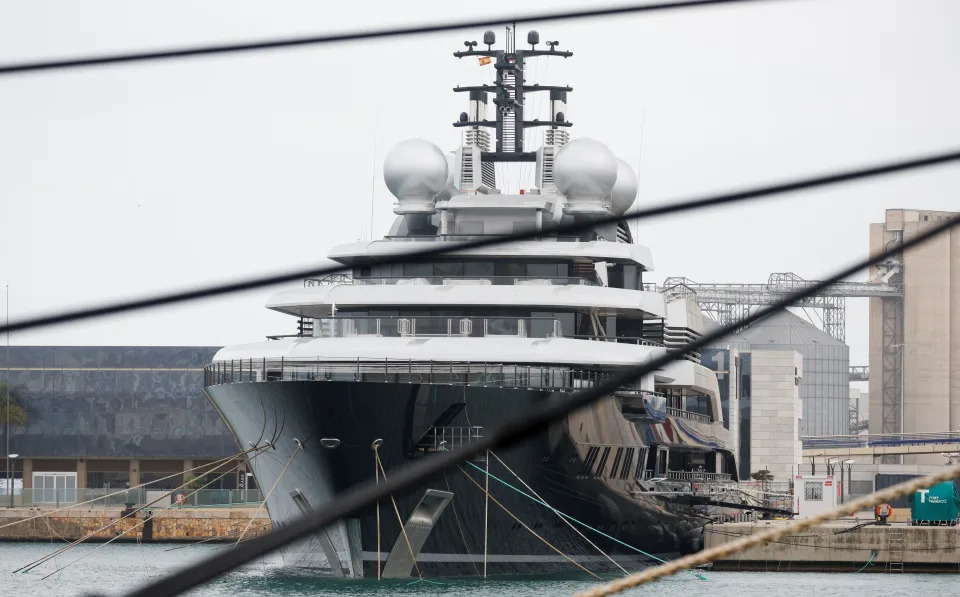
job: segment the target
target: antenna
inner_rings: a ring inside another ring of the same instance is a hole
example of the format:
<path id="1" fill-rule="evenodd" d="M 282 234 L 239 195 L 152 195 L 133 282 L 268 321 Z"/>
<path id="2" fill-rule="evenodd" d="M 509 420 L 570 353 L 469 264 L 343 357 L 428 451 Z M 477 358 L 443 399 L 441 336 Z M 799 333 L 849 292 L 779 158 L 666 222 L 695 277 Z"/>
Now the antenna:
<path id="1" fill-rule="evenodd" d="M 645 106 L 641 110 L 641 118 L 639 140 L 637 177 L 638 181 L 638 193 L 636 201 L 639 202 L 639 190 L 640 170 L 642 158 L 645 123 Z M 632 235 L 634 243 L 636 243 L 639 235 L 639 223 L 635 218 L 632 223 L 634 227 L 634 231 Z"/>
<path id="2" fill-rule="evenodd" d="M 376 113 L 376 122 L 374 134 L 374 138 L 371 177 L 370 215 L 369 227 L 370 233 L 369 240 L 373 242 L 373 231 L 374 205 L 376 182 L 376 174 L 377 156 L 379 132 L 379 112 Z"/>
<path id="3" fill-rule="evenodd" d="M 515 162 L 537 162 L 537 152 L 527 150 L 524 144 L 525 130 L 536 127 L 547 127 L 553 131 L 551 138 L 561 139 L 556 145 L 563 145 L 569 135 L 565 130 L 573 124 L 564 116 L 567 93 L 572 91 L 572 87 L 543 85 L 525 80 L 525 60 L 532 57 L 543 56 L 568 58 L 573 55 L 570 51 L 558 50 L 556 41 L 547 42 L 549 49 L 537 49 L 540 42 L 540 32 L 530 31 L 527 36 L 528 49 L 516 49 L 516 23 L 506 25 L 505 50 L 495 50 L 496 34 L 487 30 L 482 37 L 487 49 L 478 49 L 474 41 L 463 42 L 467 50 L 454 52 L 456 58 L 478 57 L 481 65 L 493 64 L 496 72 L 494 85 L 482 84 L 478 86 L 458 86 L 453 91 L 470 93 L 471 109 L 466 114 L 467 118 L 460 117 L 452 126 L 467 129 L 468 144 L 481 148 L 480 160 L 484 163 Z M 552 111 L 549 120 L 540 120 L 536 114 L 531 121 L 524 118 L 526 93 L 550 93 Z M 495 109 L 495 120 L 477 117 L 476 106 L 487 103 L 487 97 L 491 95 Z M 486 146 L 488 140 L 493 141 L 483 128 L 495 130 L 496 145 L 491 152 Z M 471 143 L 471 139 L 478 139 L 477 143 Z"/>

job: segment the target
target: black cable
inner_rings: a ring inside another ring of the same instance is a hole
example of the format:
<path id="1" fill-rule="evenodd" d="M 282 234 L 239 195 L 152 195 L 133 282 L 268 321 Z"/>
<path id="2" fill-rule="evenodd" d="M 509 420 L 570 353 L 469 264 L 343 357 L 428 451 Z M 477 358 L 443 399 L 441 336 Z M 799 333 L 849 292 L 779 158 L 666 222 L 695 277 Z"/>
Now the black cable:
<path id="1" fill-rule="evenodd" d="M 130 593 L 130 597 L 167 597 L 186 591 L 284 545 L 318 531 L 346 516 L 381 499 L 407 491 L 449 468 L 487 451 L 507 448 L 533 434 L 546 430 L 550 424 L 640 378 L 650 374 L 668 364 L 790 305 L 806 298 L 864 269 L 920 244 L 960 224 L 960 216 L 944 221 L 908 240 L 789 295 L 730 325 L 724 326 L 677 349 L 628 370 L 593 388 L 556 400 L 543 402 L 514 418 L 477 442 L 453 451 L 437 453 L 429 457 L 404 466 L 391 473 L 390 480 L 378 485 L 371 481 L 363 482 L 343 492 L 329 504 L 268 534 L 242 543 L 230 551 L 214 556 Z"/>
<path id="2" fill-rule="evenodd" d="M 814 177 L 797 179 L 772 185 L 754 187 L 729 193 L 704 197 L 640 210 L 621 216 L 608 216 L 579 223 L 554 226 L 496 237 L 490 237 L 464 242 L 437 242 L 424 249 L 412 247 L 415 243 L 396 243 L 398 249 L 413 249 L 370 259 L 364 263 L 371 266 L 418 261 L 454 251 L 484 247 L 554 235 L 576 234 L 604 224 L 626 220 L 636 220 L 753 200 L 779 194 L 842 183 L 953 162 L 960 161 L 960 150 L 951 151 L 884 163 L 864 168 L 845 170 Z M 0 334 L 59 324 L 232 293 L 344 271 L 349 268 L 341 265 L 308 269 L 159 295 L 143 299 L 120 302 L 17 321 L 0 327 Z"/>
<path id="3" fill-rule="evenodd" d="M 45 61 L 37 61 L 0 65 L 0 75 L 111 64 L 160 60 L 326 44 L 425 34 L 464 29 L 472 29 L 502 25 L 602 17 L 706 7 L 717 5 L 782 2 L 787 0 L 685 0 L 676 2 L 633 4 L 626 6 L 568 11 L 554 11 L 524 15 L 474 19 L 435 24 L 393 27 L 381 29 L 299 37 L 271 39 L 253 42 L 185 47 L 177 49 L 107 55 Z"/>

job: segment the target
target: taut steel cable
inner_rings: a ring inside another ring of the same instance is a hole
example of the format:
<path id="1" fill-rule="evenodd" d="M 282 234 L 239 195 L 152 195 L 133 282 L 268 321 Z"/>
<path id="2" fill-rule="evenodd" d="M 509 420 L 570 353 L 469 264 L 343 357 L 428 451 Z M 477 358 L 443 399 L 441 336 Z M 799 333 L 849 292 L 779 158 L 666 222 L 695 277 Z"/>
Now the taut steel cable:
<path id="1" fill-rule="evenodd" d="M 137 62 L 152 61 L 299 47 L 425 34 L 456 30 L 489 27 L 498 25 L 566 20 L 692 9 L 735 4 L 758 4 L 781 3 L 794 0 L 684 0 L 675 2 L 643 3 L 624 6 L 567 11 L 556 11 L 490 18 L 482 18 L 433 24 L 393 27 L 380 29 L 298 37 L 277 38 L 251 42 L 184 47 L 175 49 L 92 56 L 55 60 L 45 60 L 0 65 L 0 76 L 21 73 Z"/>
<path id="2" fill-rule="evenodd" d="M 902 243 L 844 269 L 821 281 L 813 283 L 738 321 L 718 329 L 664 355 L 632 368 L 595 387 L 559 400 L 542 403 L 511 420 L 480 440 L 454 451 L 444 452 L 402 467 L 392 474 L 391 480 L 378 485 L 370 481 L 359 484 L 346 491 L 326 506 L 273 532 L 249 541 L 225 553 L 216 555 L 130 593 L 129 597 L 168 597 L 184 592 L 273 550 L 325 527 L 359 509 L 373 504 L 376 500 L 411 489 L 425 480 L 486 451 L 508 447 L 535 433 L 543 431 L 553 422 L 611 393 L 623 385 L 654 372 L 670 362 L 697 350 L 794 303 L 810 296 L 864 269 L 929 240 L 960 224 L 960 216 L 944 221 Z"/>
<path id="3" fill-rule="evenodd" d="M 365 264 L 371 266 L 422 261 L 428 258 L 457 251 L 537 238 L 542 236 L 572 234 L 585 231 L 598 225 L 625 220 L 637 220 L 771 197 L 771 196 L 881 176 L 960 161 L 960 150 L 954 149 L 907 159 L 886 162 L 862 168 L 841 170 L 817 176 L 790 180 L 770 185 L 749 187 L 724 194 L 712 195 L 644 209 L 620 216 L 609 216 L 582 223 L 577 223 L 464 242 L 435 242 L 444 246 L 410 250 L 369 259 Z M 339 265 L 312 268 L 187 290 L 155 295 L 147 298 L 124 301 L 27 319 L 0 326 L 0 334 L 83 320 L 254 289 L 344 271 L 349 268 Z"/>

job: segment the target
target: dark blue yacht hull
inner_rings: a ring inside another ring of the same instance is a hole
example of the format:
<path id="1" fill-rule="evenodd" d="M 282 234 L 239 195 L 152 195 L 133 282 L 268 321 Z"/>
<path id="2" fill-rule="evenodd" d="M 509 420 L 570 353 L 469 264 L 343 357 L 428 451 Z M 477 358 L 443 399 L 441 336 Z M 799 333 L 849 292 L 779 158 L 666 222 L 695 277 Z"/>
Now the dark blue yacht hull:
<path id="1" fill-rule="evenodd" d="M 404 523 L 429 489 L 453 496 L 427 532 L 415 562 L 424 576 L 464 576 L 489 575 L 543 574 L 583 572 L 558 551 L 594 572 L 618 570 L 601 551 L 628 570 L 636 570 L 652 561 L 644 552 L 665 558 L 700 548 L 703 518 L 689 507 L 627 490 L 639 465 L 623 457 L 622 469 L 599 476 L 589 474 L 576 442 L 584 443 L 567 420 L 511 449 L 454 468 L 411 491 L 394 497 Z M 538 402 L 552 399 L 547 391 L 406 383 L 315 381 L 268 381 L 212 385 L 206 390 L 243 447 L 261 446 L 269 441 L 273 447 L 251 457 L 249 465 L 264 493 L 270 492 L 266 507 L 275 526 L 282 526 L 357 483 L 374 480 L 376 468 L 373 442 L 382 439 L 377 452 L 388 475 L 414 458 L 430 458 L 444 428 L 448 441 L 440 450 L 469 441 L 470 432 L 457 434 L 456 429 L 493 429 Z M 376 577 L 378 551 L 384 568 L 390 550 L 404 540 L 393 504 L 384 499 L 377 508 L 368 506 L 307 540 L 284 548 L 286 564 L 322 569 L 335 576 Z M 574 525 L 597 547 L 593 546 L 552 511 L 491 477 L 488 491 L 509 513 L 484 495 L 486 467 L 492 475 L 527 493 L 518 477 L 551 506 L 597 531 Z"/>

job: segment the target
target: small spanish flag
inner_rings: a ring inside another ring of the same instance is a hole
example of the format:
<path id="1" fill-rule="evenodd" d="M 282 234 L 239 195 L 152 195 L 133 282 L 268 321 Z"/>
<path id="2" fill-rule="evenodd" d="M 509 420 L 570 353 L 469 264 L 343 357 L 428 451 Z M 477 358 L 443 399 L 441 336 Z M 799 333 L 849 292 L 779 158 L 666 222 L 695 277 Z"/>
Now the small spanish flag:
<path id="1" fill-rule="evenodd" d="M 479 65 L 482 66 L 490 64 L 491 60 L 491 58 L 487 56 L 483 56 L 479 58 Z"/>

